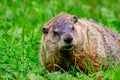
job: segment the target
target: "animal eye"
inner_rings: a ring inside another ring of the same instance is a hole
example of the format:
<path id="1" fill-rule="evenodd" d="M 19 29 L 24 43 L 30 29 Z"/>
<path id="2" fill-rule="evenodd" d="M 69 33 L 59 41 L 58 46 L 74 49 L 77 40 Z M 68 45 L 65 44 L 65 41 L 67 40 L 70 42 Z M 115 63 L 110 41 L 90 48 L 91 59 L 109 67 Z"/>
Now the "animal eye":
<path id="1" fill-rule="evenodd" d="M 43 32 L 44 34 L 48 34 L 49 29 L 43 27 Z"/>
<path id="2" fill-rule="evenodd" d="M 59 33 L 57 31 L 53 31 L 53 34 L 56 35 Z"/>
<path id="3" fill-rule="evenodd" d="M 72 30 L 74 30 L 74 27 L 72 27 Z"/>
<path id="4" fill-rule="evenodd" d="M 75 30 L 74 26 L 71 26 L 71 31 L 74 31 Z"/>

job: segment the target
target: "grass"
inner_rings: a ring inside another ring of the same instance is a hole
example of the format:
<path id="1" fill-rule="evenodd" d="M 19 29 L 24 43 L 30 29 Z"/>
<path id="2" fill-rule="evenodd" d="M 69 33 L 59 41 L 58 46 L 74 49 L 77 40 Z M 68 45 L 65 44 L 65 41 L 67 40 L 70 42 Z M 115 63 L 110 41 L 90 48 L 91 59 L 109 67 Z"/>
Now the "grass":
<path id="1" fill-rule="evenodd" d="M 58 73 L 58 72 L 46 74 L 40 64 L 39 57 L 39 53 L 40 39 L 42 34 L 42 30 L 41 32 L 43 26 L 48 20 L 61 12 L 65 12 L 68 13 L 73 14 L 81 18 L 83 17 L 88 19 L 91 18 L 98 22 L 103 24 L 113 30 L 119 33 L 120 33 L 120 26 L 119 28 L 120 22 L 120 0 L 108 0 L 110 1 L 104 0 L 94 0 L 90 1 L 86 0 L 59 0 L 61 1 L 55 0 L 0 0 L 0 80 L 80 80 L 78 79 L 85 80 L 95 80 L 95 76 L 104 76 L 103 80 L 120 80 L 120 69 L 119 67 L 115 67 L 114 69 L 111 68 L 105 71 L 102 71 L 102 70 L 97 73 L 91 74 L 86 75 L 86 74 L 79 72 L 74 72 L 73 74 L 63 73 Z M 76 76 L 72 75 L 75 74 Z"/>

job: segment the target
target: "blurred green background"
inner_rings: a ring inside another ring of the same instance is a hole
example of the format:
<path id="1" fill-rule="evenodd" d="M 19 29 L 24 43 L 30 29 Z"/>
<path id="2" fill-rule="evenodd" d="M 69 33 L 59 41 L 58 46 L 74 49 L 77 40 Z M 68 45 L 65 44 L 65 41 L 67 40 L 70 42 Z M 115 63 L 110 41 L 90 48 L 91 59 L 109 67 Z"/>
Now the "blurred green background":
<path id="1" fill-rule="evenodd" d="M 64 73 L 57 73 L 46 74 L 40 64 L 39 57 L 39 52 L 40 40 L 42 32 L 42 27 L 48 20 L 62 12 L 64 12 L 75 15 L 79 18 L 85 18 L 89 19 L 91 18 L 100 23 L 108 27 L 116 32 L 120 33 L 120 0 L 0 0 L 0 79 L 7 80 L 80 80 L 78 79 L 87 80 L 94 80 L 94 75 L 102 75 L 104 76 L 104 80 L 115 80 L 113 79 L 119 80 L 120 73 L 120 69 L 116 68 L 114 71 L 111 69 L 105 72 L 106 71 L 101 71 L 97 74 L 93 74 L 87 75 L 84 74 L 79 72 L 75 73 L 76 77 L 72 74 Z"/>

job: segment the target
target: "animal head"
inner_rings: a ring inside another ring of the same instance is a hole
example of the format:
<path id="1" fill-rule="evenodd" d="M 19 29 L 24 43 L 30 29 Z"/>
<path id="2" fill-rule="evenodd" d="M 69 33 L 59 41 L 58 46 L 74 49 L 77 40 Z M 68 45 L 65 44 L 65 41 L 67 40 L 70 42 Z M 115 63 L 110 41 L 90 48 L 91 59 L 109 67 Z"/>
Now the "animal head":
<path id="1" fill-rule="evenodd" d="M 67 14 L 62 13 L 60 14 L 49 21 L 45 25 L 43 28 L 44 42 L 45 40 L 46 46 L 52 46 L 50 47 L 54 46 L 53 48 L 61 49 L 65 50 L 69 50 L 73 48 L 77 43 L 77 38 L 79 37 L 78 32 L 78 31 L 75 25 L 78 21 L 78 18 L 75 16 Z"/>

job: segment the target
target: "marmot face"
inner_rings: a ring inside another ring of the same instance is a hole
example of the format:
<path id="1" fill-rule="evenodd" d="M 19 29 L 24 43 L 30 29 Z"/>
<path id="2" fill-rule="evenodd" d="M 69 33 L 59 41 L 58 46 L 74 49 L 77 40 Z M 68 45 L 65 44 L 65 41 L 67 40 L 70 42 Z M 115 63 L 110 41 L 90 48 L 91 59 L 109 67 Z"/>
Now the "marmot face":
<path id="1" fill-rule="evenodd" d="M 73 48 L 77 43 L 78 42 L 76 38 L 77 38 L 77 33 L 78 35 L 77 31 L 78 33 L 76 26 L 75 28 L 75 24 L 76 24 L 78 19 L 76 18 L 78 17 L 73 16 L 69 16 L 72 17 L 68 19 L 65 17 L 60 17 L 55 19 L 55 21 L 53 21 L 50 25 L 46 25 L 44 28 L 43 26 L 43 32 L 45 36 L 44 35 L 47 44 L 45 45 L 47 46 L 51 46 L 51 45 L 53 46 L 54 44 L 54 48 L 56 48 L 60 50 L 62 49 L 63 50 L 69 50 Z M 47 27 L 46 29 L 46 26 L 49 27 L 49 30 Z"/>

